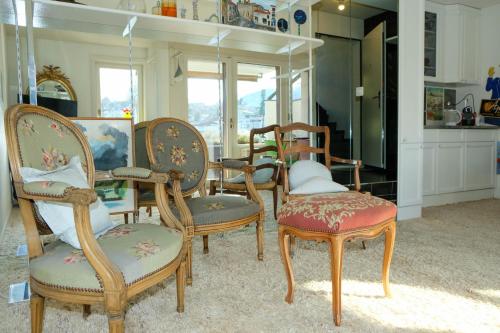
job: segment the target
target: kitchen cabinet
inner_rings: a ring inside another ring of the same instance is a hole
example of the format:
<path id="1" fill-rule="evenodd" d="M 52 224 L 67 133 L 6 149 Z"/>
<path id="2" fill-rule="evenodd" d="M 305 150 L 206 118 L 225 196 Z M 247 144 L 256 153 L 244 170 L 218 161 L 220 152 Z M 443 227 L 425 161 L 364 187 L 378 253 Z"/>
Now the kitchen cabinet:
<path id="1" fill-rule="evenodd" d="M 460 5 L 447 6 L 444 28 L 444 36 L 443 40 L 444 46 L 444 56 L 446 60 L 443 64 L 443 76 L 444 82 L 453 83 L 476 84 L 480 82 L 479 73 L 479 66 L 478 62 L 479 56 L 479 41 L 480 37 L 479 33 L 480 17 L 480 12 L 476 9 Z"/>
<path id="2" fill-rule="evenodd" d="M 461 5 L 442 5 L 430 2 L 426 2 L 426 20 L 424 60 L 424 80 L 430 82 L 472 84 L 480 83 L 479 66 L 478 61 L 479 57 L 480 11 L 473 8 Z M 432 23 L 435 17 L 436 22 Z"/>
<path id="3" fill-rule="evenodd" d="M 465 158 L 464 160 L 465 151 L 463 143 L 438 143 L 437 158 L 437 172 L 436 176 L 437 180 L 437 193 L 447 193 L 463 191 L 464 189 L 464 176 Z"/>
<path id="4" fill-rule="evenodd" d="M 465 169 L 466 174 L 465 179 L 466 180 L 465 187 L 466 190 L 473 190 L 492 187 L 495 187 L 495 164 L 496 142 L 472 142 L 466 144 L 465 151 L 466 164 Z"/>
<path id="5" fill-rule="evenodd" d="M 422 167 L 421 169 L 422 161 L 422 150 L 423 145 L 419 143 L 413 143 L 409 144 L 401 144 L 400 157 L 400 170 L 405 173 L 400 177 L 406 180 L 403 182 L 398 182 L 398 207 L 421 205 L 422 203 Z"/>
<path id="6" fill-rule="evenodd" d="M 475 200 L 492 197 L 494 192 L 496 177 L 496 129 L 425 129 L 424 134 L 423 157 L 423 170 L 422 189 L 424 197 L 424 206 L 430 206 L 470 200 Z"/>
<path id="7" fill-rule="evenodd" d="M 437 145 L 433 143 L 425 143 L 423 146 L 423 187 L 423 195 L 431 195 L 437 193 L 436 189 L 437 181 L 436 183 L 437 161 L 436 159 L 437 155 Z"/>
<path id="8" fill-rule="evenodd" d="M 442 64 L 444 47 L 443 46 L 445 10 L 445 6 L 436 4 L 428 1 L 426 3 L 425 20 L 424 43 L 424 75 L 425 81 L 436 82 L 442 81 L 443 77 L 443 68 Z"/>

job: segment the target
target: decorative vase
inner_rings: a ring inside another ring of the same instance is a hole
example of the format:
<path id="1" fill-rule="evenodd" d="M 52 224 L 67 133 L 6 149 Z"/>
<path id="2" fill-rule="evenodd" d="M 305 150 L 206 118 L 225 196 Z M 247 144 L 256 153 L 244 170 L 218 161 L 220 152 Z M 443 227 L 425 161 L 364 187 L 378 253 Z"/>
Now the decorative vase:
<path id="1" fill-rule="evenodd" d="M 117 8 L 118 9 L 119 9 L 136 12 L 141 13 L 146 13 L 146 5 L 145 0 L 121 0 Z"/>

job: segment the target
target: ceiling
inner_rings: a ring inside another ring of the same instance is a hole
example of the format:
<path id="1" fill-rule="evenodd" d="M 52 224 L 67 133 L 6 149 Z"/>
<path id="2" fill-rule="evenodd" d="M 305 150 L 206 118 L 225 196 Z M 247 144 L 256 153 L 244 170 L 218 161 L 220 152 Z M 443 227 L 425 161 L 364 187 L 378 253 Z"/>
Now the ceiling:
<path id="1" fill-rule="evenodd" d="M 460 4 L 476 8 L 485 8 L 496 5 L 500 4 L 500 0 L 432 0 L 432 2 L 434 2 L 447 5 L 456 4 Z"/>
<path id="2" fill-rule="evenodd" d="M 358 0 L 350 1 L 348 0 L 344 1 L 346 8 L 342 11 L 338 10 L 338 0 L 324 0 L 313 6 L 313 9 L 344 16 L 348 16 L 364 20 L 365 19 L 379 14 L 387 10 L 397 11 L 397 0 Z"/>

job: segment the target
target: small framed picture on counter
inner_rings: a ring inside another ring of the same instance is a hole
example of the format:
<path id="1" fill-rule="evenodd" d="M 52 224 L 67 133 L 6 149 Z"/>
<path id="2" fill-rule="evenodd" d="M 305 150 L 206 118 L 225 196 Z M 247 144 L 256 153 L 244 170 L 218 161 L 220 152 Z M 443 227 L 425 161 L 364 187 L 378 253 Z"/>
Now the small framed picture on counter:
<path id="1" fill-rule="evenodd" d="M 487 117 L 496 117 L 500 118 L 500 99 L 489 100 L 483 99 L 481 102 L 480 114 Z"/>

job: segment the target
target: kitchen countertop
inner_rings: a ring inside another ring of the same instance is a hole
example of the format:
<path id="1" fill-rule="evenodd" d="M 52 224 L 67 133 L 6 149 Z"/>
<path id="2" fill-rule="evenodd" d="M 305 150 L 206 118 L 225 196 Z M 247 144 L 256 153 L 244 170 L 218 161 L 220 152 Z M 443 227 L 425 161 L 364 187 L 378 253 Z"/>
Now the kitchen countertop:
<path id="1" fill-rule="evenodd" d="M 491 125 L 468 126 L 454 126 L 436 125 L 428 125 L 424 126 L 424 129 L 500 129 L 500 127 L 499 126 Z"/>

